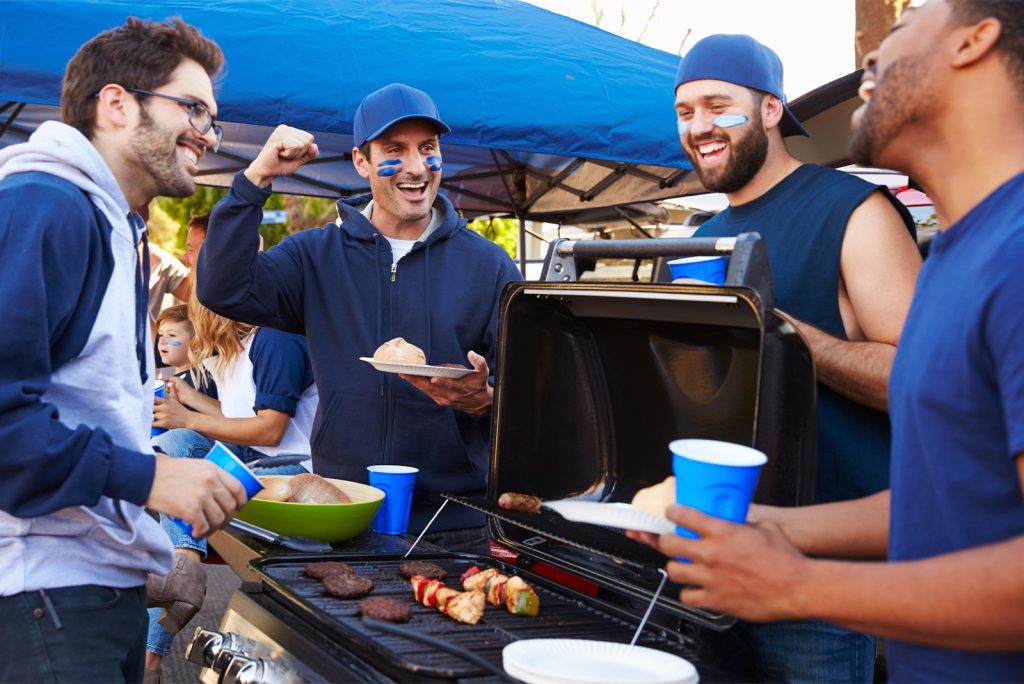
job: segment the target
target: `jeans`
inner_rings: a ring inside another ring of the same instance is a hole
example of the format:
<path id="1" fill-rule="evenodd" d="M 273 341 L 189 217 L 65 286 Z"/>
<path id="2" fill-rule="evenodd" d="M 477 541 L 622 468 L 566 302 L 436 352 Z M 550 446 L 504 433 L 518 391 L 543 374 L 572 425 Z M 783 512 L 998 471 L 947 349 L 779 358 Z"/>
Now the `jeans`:
<path id="1" fill-rule="evenodd" d="M 48 590 L 49 605 L 40 592 L 26 592 L 0 598 L 0 682 L 140 682 L 143 676 L 146 630 L 146 594 L 144 586 L 122 589 L 93 585 L 81 585 Z"/>
<path id="2" fill-rule="evenodd" d="M 171 457 L 204 458 L 213 445 L 213 440 L 197 432 L 182 428 L 176 428 L 154 437 L 151 443 Z M 161 524 L 176 549 L 190 549 L 199 553 L 202 558 L 206 557 L 208 547 L 206 539 L 195 539 L 170 517 L 161 514 Z M 162 609 L 153 607 L 149 612 L 149 630 L 146 649 L 164 657 L 168 654 L 175 635 L 164 629 L 157 622 Z M 293 475 L 307 472 L 300 464 L 263 468 L 259 467 L 251 469 L 256 476 L 277 475 Z M 265 456 L 253 448 L 223 443 L 245 463 Z"/>
<path id="3" fill-rule="evenodd" d="M 876 652 L 876 639 L 868 635 L 850 631 L 840 627 L 819 621 L 794 621 L 762 624 L 739 622 L 736 628 L 742 631 L 752 647 L 759 681 L 801 683 L 823 682 L 838 683 L 869 683 L 873 681 Z"/>

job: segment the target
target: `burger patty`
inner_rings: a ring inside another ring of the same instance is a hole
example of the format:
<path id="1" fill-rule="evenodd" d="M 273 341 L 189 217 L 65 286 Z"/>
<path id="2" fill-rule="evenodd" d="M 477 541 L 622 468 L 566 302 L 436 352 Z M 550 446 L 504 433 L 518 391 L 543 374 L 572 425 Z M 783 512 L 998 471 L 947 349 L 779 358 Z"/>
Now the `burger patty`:
<path id="1" fill-rule="evenodd" d="M 447 573 L 444 569 L 433 563 L 422 561 L 409 561 L 401 563 L 398 570 L 401 576 L 407 579 L 412 579 L 413 576 L 422 576 L 428 579 L 442 580 L 446 577 Z"/>
<path id="2" fill-rule="evenodd" d="M 321 580 L 332 574 L 354 574 L 354 570 L 348 564 L 341 562 L 326 561 L 324 562 L 315 562 L 307 564 L 304 569 L 304 574 L 308 577 Z"/>
<path id="3" fill-rule="evenodd" d="M 352 599 L 364 596 L 374 589 L 374 584 L 372 580 L 363 576 L 352 574 L 330 574 L 323 578 L 322 583 L 326 591 L 332 595 L 341 599 Z"/>
<path id="4" fill-rule="evenodd" d="M 361 615 L 377 619 L 400 623 L 404 623 L 410 621 L 412 617 L 412 611 L 408 604 L 398 600 L 386 597 L 370 597 L 359 601 L 358 610 Z"/>

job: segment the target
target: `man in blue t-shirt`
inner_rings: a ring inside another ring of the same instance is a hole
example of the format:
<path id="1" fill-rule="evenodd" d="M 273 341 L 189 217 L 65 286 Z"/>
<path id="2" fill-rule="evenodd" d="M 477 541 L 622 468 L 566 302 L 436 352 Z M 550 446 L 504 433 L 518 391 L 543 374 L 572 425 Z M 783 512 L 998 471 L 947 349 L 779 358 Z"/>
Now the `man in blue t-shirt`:
<path id="1" fill-rule="evenodd" d="M 910 218 L 884 188 L 831 168 L 801 163 L 788 152 L 783 137 L 808 134 L 784 105 L 781 60 L 768 48 L 746 35 L 712 35 L 695 44 L 679 63 L 675 103 L 681 146 L 707 189 L 725 193 L 730 206 L 701 226 L 696 235 L 716 238 L 757 230 L 767 245 L 780 315 L 800 331 L 812 354 L 818 381 L 818 440 L 815 500 L 820 503 L 861 498 L 889 487 L 889 429 L 886 384 L 920 263 Z M 867 682 L 874 676 L 875 640 L 819 621 L 761 625 L 740 623 L 738 630 L 752 645 L 758 677 L 770 681 Z"/>
<path id="2" fill-rule="evenodd" d="M 686 602 L 756 620 L 822 619 L 887 637 L 889 676 L 894 681 L 1020 681 L 1024 674 L 1024 348 L 1024 306 L 1020 304 L 1018 272 L 1024 255 L 1024 3 L 1014 1 L 934 0 L 904 13 L 892 34 L 865 61 L 863 88 L 869 101 L 854 113 L 851 155 L 858 162 L 903 170 L 918 180 L 934 200 L 941 227 L 921 273 L 891 375 L 889 401 L 893 427 L 892 490 L 860 500 L 794 509 L 760 509 L 758 524 L 737 526 L 678 506 L 669 509 L 670 519 L 701 534 L 699 541 L 666 534 L 657 543 L 667 555 L 689 557 L 691 564 L 669 563 L 671 579 L 697 587 L 681 592 Z M 807 557 L 879 558 L 887 553 L 890 562 L 841 562 Z"/>

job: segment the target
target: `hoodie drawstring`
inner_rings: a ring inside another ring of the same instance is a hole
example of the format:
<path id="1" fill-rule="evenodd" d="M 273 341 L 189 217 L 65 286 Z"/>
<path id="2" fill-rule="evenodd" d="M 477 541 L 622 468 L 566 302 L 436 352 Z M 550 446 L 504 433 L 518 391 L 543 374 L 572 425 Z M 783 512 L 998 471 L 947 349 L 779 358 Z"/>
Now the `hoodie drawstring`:
<path id="1" fill-rule="evenodd" d="M 425 327 L 427 335 L 425 354 L 428 364 L 433 357 L 431 351 L 432 344 L 431 313 L 431 294 L 430 285 L 431 285 L 429 256 L 430 252 L 430 245 L 429 243 L 424 246 L 425 264 L 425 282 L 424 286 L 426 325 Z"/>

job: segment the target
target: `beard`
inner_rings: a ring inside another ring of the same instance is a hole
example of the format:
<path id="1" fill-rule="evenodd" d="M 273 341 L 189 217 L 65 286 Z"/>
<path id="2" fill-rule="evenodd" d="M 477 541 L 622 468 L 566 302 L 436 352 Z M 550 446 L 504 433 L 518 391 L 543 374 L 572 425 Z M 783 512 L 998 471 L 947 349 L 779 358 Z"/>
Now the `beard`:
<path id="1" fill-rule="evenodd" d="M 394 177 L 388 178 L 369 177 L 375 207 L 379 207 L 393 216 L 403 223 L 412 223 L 425 219 L 431 214 L 437 193 L 437 185 L 434 178 L 430 174 L 423 177 L 411 177 L 392 182 Z M 404 199 L 397 187 L 397 182 L 426 182 L 426 200 L 423 206 L 413 206 Z"/>
<path id="2" fill-rule="evenodd" d="M 907 127 L 916 123 L 936 106 L 929 97 L 915 97 L 916 93 L 932 92 L 923 59 L 915 56 L 898 59 L 887 69 L 883 78 L 877 82 L 872 96 L 857 127 L 852 132 L 848 153 L 854 163 L 871 166 L 887 164 L 883 158 L 886 149 Z"/>
<path id="3" fill-rule="evenodd" d="M 188 197 L 194 194 L 196 187 L 195 179 L 182 167 L 177 147 L 177 143 L 186 137 L 186 133 L 176 137 L 167 129 L 160 126 L 148 113 L 144 107 L 140 107 L 140 124 L 129 144 L 139 164 L 139 178 L 147 177 L 151 182 L 151 192 L 153 196 L 180 197 Z"/>
<path id="4" fill-rule="evenodd" d="M 692 144 L 693 152 L 683 148 L 704 187 L 710 192 L 731 193 L 738 191 L 750 182 L 764 164 L 768 150 L 768 138 L 763 126 L 760 111 L 755 108 L 747 132 L 730 144 L 732 161 L 726 168 L 711 173 L 700 165 L 699 153 L 695 150 L 702 141 L 696 141 Z"/>

